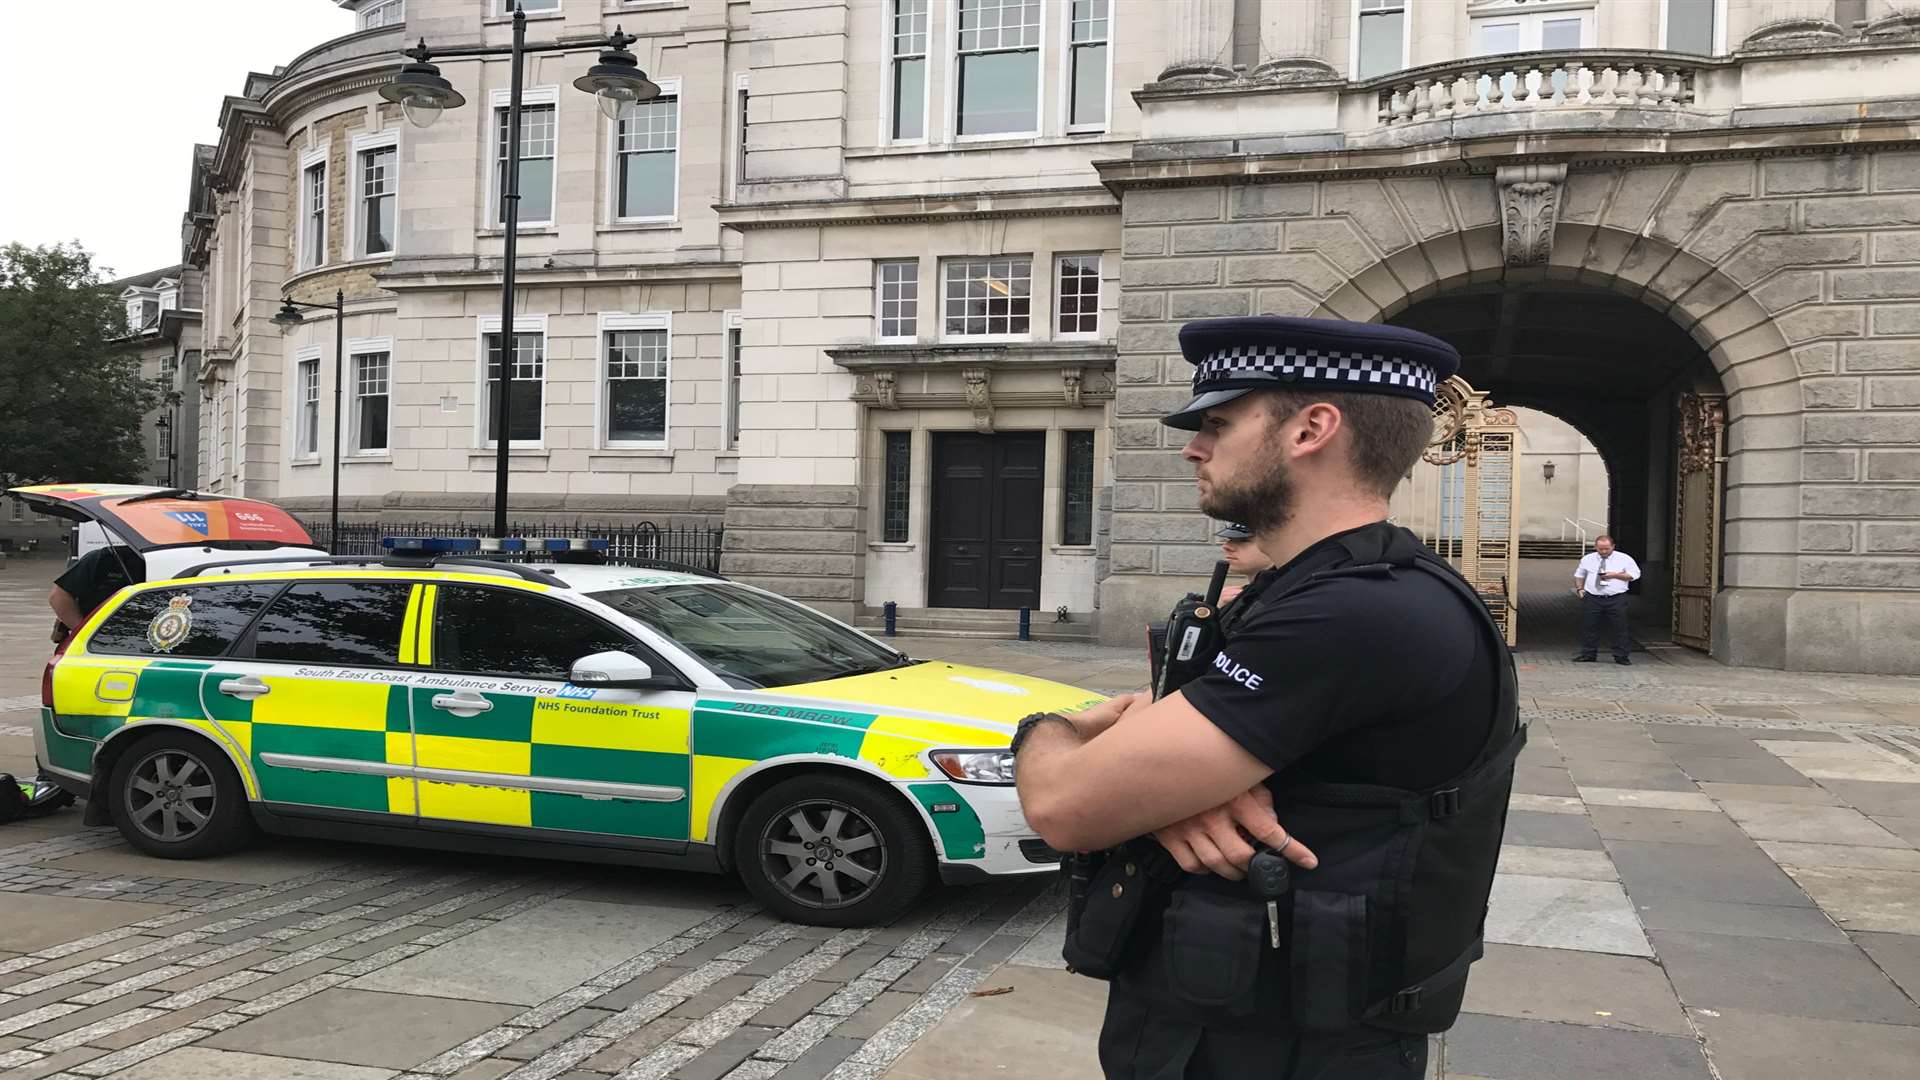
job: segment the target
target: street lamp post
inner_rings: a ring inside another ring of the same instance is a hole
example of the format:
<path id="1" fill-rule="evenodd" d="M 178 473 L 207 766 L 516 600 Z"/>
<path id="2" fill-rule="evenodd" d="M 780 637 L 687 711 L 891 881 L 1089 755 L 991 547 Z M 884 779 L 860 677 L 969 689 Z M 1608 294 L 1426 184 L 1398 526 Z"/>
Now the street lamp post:
<path id="1" fill-rule="evenodd" d="M 281 307 L 270 321 L 284 328 L 300 324 L 304 319 L 299 308 L 333 311 L 336 339 L 332 434 L 332 467 L 329 552 L 339 554 L 339 515 L 342 381 L 345 360 L 344 345 L 344 292 L 337 288 L 334 304 L 317 304 L 285 298 Z"/>
<path id="2" fill-rule="evenodd" d="M 502 185 L 502 221 L 504 228 L 502 308 L 494 422 L 496 449 L 494 535 L 506 535 L 509 463 L 511 382 L 513 378 L 515 330 L 514 284 L 516 270 L 524 55 L 596 47 L 592 42 L 526 44 L 526 17 L 518 0 L 514 0 L 511 46 L 467 46 L 429 50 L 424 40 L 402 53 L 412 60 L 380 93 L 386 99 L 400 104 L 409 122 L 418 127 L 430 126 L 444 109 L 462 106 L 465 100 L 429 61 L 434 57 L 509 56 L 511 60 L 506 169 Z M 626 47 L 638 39 L 617 29 L 600 44 L 605 47 L 596 65 L 574 82 L 576 88 L 597 95 L 601 112 L 616 122 L 627 105 L 651 100 L 659 94 L 659 87 L 648 79 Z"/>
<path id="3" fill-rule="evenodd" d="M 170 488 L 175 485 L 175 443 L 168 412 L 162 412 L 156 420 L 156 427 L 160 437 L 166 441 L 167 461 L 166 486 Z M 170 402 L 168 406 L 170 411 L 173 407 Z"/>

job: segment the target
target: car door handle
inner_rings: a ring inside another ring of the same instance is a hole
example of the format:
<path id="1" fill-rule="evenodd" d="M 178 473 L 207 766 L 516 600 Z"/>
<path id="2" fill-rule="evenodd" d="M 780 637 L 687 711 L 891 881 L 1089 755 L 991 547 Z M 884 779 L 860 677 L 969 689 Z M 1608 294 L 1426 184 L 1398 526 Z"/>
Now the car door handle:
<path id="1" fill-rule="evenodd" d="M 219 683 L 217 688 L 222 693 L 233 697 L 249 700 L 263 696 L 271 692 L 271 688 L 257 676 L 249 675 L 240 678 L 224 680 Z"/>
<path id="2" fill-rule="evenodd" d="M 434 708 L 452 712 L 481 712 L 490 711 L 494 705 L 484 697 L 466 692 L 436 695 L 431 700 L 431 704 Z"/>

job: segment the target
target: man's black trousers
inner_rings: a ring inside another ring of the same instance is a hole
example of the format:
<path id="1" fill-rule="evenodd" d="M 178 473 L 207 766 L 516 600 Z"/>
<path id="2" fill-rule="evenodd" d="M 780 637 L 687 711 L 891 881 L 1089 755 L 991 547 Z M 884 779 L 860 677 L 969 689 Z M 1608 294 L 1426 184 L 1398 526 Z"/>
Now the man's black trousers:
<path id="1" fill-rule="evenodd" d="M 1628 659 L 1630 651 L 1630 640 L 1626 614 L 1627 594 L 1623 593 L 1609 596 L 1598 596 L 1583 592 L 1582 641 L 1579 656 L 1590 659 L 1596 658 L 1602 630 L 1604 624 L 1615 660 Z"/>

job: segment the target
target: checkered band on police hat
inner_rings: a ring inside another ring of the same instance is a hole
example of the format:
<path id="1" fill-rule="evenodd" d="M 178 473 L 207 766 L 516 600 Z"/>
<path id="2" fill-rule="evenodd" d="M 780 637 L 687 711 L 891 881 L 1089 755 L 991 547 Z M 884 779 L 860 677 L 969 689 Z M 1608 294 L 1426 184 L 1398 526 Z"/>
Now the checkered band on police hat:
<path id="1" fill-rule="evenodd" d="M 1431 400 L 1437 381 L 1435 369 L 1426 364 L 1373 351 L 1326 350 L 1307 347 L 1259 344 L 1220 348 L 1209 353 L 1195 368 L 1192 386 L 1196 394 L 1210 387 L 1242 380 L 1257 379 L 1325 385 L 1350 385 L 1355 389 L 1378 389 L 1394 387 Z"/>

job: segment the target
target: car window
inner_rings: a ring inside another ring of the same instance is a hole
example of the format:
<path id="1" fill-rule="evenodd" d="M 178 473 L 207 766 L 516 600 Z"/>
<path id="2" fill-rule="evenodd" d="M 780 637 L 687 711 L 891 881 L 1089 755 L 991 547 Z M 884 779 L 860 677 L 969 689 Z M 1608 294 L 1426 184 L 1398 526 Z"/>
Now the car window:
<path id="1" fill-rule="evenodd" d="M 499 589 L 443 585 L 438 589 L 434 667 L 478 674 L 492 674 L 565 681 L 577 659 L 602 651 L 629 651 L 641 656 L 628 636 L 575 607 L 529 593 Z"/>
<path id="2" fill-rule="evenodd" d="M 89 653 L 178 656 L 183 657 L 215 657 L 225 654 L 268 600 L 281 588 L 281 583 L 251 583 L 148 590 L 131 596 L 106 619 L 86 645 Z"/>
<path id="3" fill-rule="evenodd" d="M 406 583 L 312 582 L 294 584 L 272 601 L 253 631 L 253 657 L 262 660 L 392 667 L 399 664 L 398 653 L 411 587 Z"/>
<path id="4" fill-rule="evenodd" d="M 774 597 L 726 585 L 688 584 L 596 592 L 591 596 L 650 627 L 699 658 L 713 672 L 737 688 L 773 687 L 818 681 L 901 666 L 911 662 L 902 655 L 803 606 Z"/>

